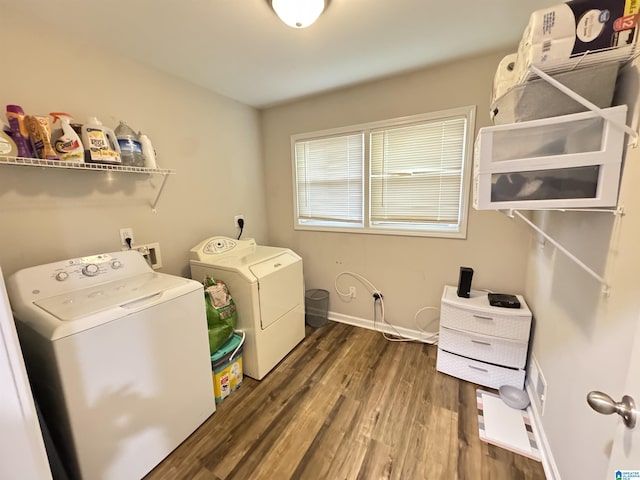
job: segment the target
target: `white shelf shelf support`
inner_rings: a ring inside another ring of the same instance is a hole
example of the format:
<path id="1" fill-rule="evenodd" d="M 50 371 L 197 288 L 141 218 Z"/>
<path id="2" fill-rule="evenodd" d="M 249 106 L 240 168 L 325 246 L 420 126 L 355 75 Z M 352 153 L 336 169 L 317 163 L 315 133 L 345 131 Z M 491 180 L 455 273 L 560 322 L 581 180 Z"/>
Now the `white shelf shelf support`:
<path id="1" fill-rule="evenodd" d="M 509 217 L 513 218 L 514 215 L 518 217 L 531 227 L 534 230 L 548 241 L 591 276 L 597 280 L 602 286 L 602 290 L 604 295 L 608 296 L 610 290 L 610 286 L 605 279 L 573 254 L 566 248 L 550 236 L 534 223 L 517 210 L 509 210 L 505 212 Z"/>
<path id="2" fill-rule="evenodd" d="M 57 168 L 77 170 L 86 170 L 110 172 L 119 172 L 139 174 L 149 174 L 162 175 L 163 179 L 160 187 L 154 199 L 151 204 L 152 211 L 156 214 L 156 207 L 166 183 L 168 176 L 176 173 L 175 170 L 169 169 L 148 168 L 118 165 L 113 164 L 85 163 L 65 162 L 57 160 L 52 160 L 29 158 L 5 156 L 0 156 L 0 164 L 49 168 Z"/>
<path id="3" fill-rule="evenodd" d="M 158 202 L 166 183 L 168 178 L 168 175 L 163 175 L 163 179 L 161 185 L 153 202 L 151 206 L 152 210 L 153 213 L 157 213 L 156 206 Z"/>
<path id="4" fill-rule="evenodd" d="M 624 215 L 624 211 L 623 207 L 619 207 L 614 209 L 584 208 L 554 208 L 544 209 L 549 211 L 568 212 L 579 212 L 602 213 L 607 213 L 615 215 Z"/>
<path id="5" fill-rule="evenodd" d="M 608 121 L 613 125 L 627 133 L 631 139 L 630 144 L 632 147 L 636 147 L 638 143 L 638 132 L 637 132 L 627 125 L 610 118 L 605 111 L 567 87 L 563 84 L 533 65 L 530 65 L 530 70 L 548 83 L 567 95 L 571 98 L 590 110 L 596 113 L 603 118 Z"/>

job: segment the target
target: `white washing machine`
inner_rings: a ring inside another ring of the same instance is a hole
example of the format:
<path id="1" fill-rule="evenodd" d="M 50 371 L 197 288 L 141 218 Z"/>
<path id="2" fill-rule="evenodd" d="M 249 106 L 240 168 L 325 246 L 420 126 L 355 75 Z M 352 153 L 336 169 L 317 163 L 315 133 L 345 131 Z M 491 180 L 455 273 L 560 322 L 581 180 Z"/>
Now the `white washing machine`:
<path id="1" fill-rule="evenodd" d="M 226 283 L 237 308 L 238 322 L 237 329 L 243 330 L 246 336 L 243 348 L 243 372 L 250 377 L 260 380 L 305 337 L 304 306 L 304 288 L 302 259 L 290 249 L 257 245 L 254 239 L 236 240 L 225 237 L 211 237 L 190 250 L 191 277 L 201 282 L 208 276 Z"/>
<path id="2" fill-rule="evenodd" d="M 7 280 L 7 288 L 32 388 L 65 465 L 74 479 L 141 479 L 209 417 L 215 410 L 204 298 L 202 285 L 192 280 L 154 272 L 137 251 L 125 251 L 72 259 L 19 270 Z"/>

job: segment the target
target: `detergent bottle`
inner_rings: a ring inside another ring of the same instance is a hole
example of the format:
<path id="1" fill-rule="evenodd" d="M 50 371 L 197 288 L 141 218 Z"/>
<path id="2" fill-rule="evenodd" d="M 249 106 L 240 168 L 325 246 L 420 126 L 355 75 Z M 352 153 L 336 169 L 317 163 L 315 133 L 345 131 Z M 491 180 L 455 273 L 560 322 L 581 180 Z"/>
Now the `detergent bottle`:
<path id="1" fill-rule="evenodd" d="M 24 123 L 27 129 L 31 143 L 32 151 L 35 158 L 50 160 L 60 160 L 53 148 L 51 141 L 51 122 L 49 116 L 37 115 L 26 115 L 24 118 Z"/>
<path id="2" fill-rule="evenodd" d="M 18 156 L 18 151 L 17 146 L 11 137 L 5 132 L 10 130 L 4 123 L 0 121 L 0 155 L 6 156 L 10 156 L 14 157 Z"/>
<path id="3" fill-rule="evenodd" d="M 18 156 L 26 158 L 32 158 L 33 154 L 28 131 L 25 122 L 25 114 L 22 108 L 18 105 L 6 105 L 6 114 L 12 134 L 12 138 L 16 145 L 18 150 Z"/>
<path id="4" fill-rule="evenodd" d="M 55 130 L 52 135 L 52 141 L 53 147 L 58 156 L 61 161 L 80 163 L 84 162 L 84 149 L 80 138 L 71 126 L 72 117 L 68 114 L 63 112 L 50 112 L 55 125 L 56 121 L 60 121 L 61 129 Z"/>
<path id="5" fill-rule="evenodd" d="M 115 133 L 110 128 L 106 127 L 95 117 L 90 117 L 87 123 L 83 125 L 81 129 L 82 135 L 82 141 L 85 151 L 85 162 L 121 164 L 120 150 Z"/>
<path id="6" fill-rule="evenodd" d="M 155 151 L 151 142 L 147 136 L 139 132 L 138 136 L 142 147 L 142 151 L 144 159 L 144 167 L 152 169 L 157 169 L 157 167 Z"/>
<path id="7" fill-rule="evenodd" d="M 143 155 L 142 146 L 137 135 L 133 129 L 123 121 L 120 121 L 119 125 L 116 127 L 115 132 L 121 153 L 122 163 L 124 165 L 139 167 L 145 167 L 145 160 Z"/>

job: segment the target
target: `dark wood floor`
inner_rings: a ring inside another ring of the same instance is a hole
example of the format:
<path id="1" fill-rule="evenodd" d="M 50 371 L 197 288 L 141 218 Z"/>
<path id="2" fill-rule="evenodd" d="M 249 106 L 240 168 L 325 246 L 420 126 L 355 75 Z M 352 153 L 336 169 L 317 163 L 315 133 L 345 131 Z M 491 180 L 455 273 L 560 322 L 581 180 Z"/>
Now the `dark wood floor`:
<path id="1" fill-rule="evenodd" d="M 534 480 L 546 478 L 540 463 L 481 441 L 478 435 L 476 386 L 435 371 L 436 347 L 417 343 L 394 343 L 384 340 L 379 333 L 330 321 L 326 326 L 314 330 L 308 327 L 306 339 L 261 382 L 245 377 L 242 386 L 219 405 L 215 414 L 147 476 L 146 480 L 167 479 L 213 480 L 296 479 L 448 479 Z"/>

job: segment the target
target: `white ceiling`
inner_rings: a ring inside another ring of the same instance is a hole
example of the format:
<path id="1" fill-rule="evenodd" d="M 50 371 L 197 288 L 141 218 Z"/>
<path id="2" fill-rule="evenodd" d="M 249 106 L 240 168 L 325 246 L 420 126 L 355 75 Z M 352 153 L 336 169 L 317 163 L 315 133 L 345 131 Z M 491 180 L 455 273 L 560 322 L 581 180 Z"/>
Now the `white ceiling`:
<path id="1" fill-rule="evenodd" d="M 307 29 L 291 29 L 278 19 L 265 0 L 84 0 L 12 0 L 7 7 L 50 26 L 42 37 L 66 30 L 76 41 L 94 43 L 252 106 L 264 107 L 312 94 L 420 68 L 444 61 L 502 48 L 516 47 L 532 11 L 559 3 L 559 0 L 461 0 L 456 2 L 440 0 L 333 0 L 317 22 Z"/>

